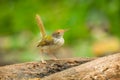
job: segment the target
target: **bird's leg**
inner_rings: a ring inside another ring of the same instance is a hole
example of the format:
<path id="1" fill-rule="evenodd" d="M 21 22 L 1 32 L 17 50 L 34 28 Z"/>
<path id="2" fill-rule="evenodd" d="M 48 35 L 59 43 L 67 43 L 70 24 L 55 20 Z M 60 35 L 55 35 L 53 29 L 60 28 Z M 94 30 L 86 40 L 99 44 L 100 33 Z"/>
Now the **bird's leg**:
<path id="1" fill-rule="evenodd" d="M 53 54 L 50 54 L 52 58 L 50 59 L 54 60 L 58 60 L 56 56 L 52 53 Z"/>
<path id="2" fill-rule="evenodd" d="M 47 63 L 43 58 L 43 50 L 41 50 L 41 62 L 45 64 Z"/>
<path id="3" fill-rule="evenodd" d="M 54 51 L 49 48 L 49 55 L 50 55 L 52 60 L 58 60 L 56 56 L 54 55 Z"/>

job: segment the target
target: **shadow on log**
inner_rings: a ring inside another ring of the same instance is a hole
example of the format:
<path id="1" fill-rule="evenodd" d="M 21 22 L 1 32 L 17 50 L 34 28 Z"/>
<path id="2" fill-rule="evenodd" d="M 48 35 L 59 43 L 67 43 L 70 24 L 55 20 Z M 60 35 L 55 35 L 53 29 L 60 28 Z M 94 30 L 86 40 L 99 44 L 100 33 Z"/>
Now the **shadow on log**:
<path id="1" fill-rule="evenodd" d="M 0 80 L 120 80 L 120 53 L 115 54 L 99 58 L 93 59 L 85 58 L 69 59 L 57 60 L 55 61 L 51 60 L 47 61 L 47 64 L 43 64 L 40 62 L 34 62 L 18 64 L 11 65 L 0 67 Z"/>

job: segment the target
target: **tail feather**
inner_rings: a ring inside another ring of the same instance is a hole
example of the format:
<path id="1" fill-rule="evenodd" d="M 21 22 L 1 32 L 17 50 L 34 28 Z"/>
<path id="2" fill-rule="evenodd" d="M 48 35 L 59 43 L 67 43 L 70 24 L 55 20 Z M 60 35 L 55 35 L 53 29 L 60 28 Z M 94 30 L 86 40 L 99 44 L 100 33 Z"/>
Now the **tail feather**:
<path id="1" fill-rule="evenodd" d="M 42 21 L 40 16 L 37 14 L 36 13 L 36 17 L 37 23 L 39 27 L 41 32 L 42 38 L 46 36 L 46 32 Z"/>

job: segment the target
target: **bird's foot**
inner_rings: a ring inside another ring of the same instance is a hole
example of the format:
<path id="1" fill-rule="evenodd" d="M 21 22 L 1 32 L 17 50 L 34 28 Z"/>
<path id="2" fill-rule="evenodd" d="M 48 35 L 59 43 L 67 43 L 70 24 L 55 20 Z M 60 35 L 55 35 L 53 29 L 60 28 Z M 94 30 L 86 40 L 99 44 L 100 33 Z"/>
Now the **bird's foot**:
<path id="1" fill-rule="evenodd" d="M 46 64 L 48 63 L 44 60 L 42 60 L 40 61 L 44 64 Z"/>
<path id="2" fill-rule="evenodd" d="M 51 60 L 59 60 L 56 58 L 51 58 Z"/>

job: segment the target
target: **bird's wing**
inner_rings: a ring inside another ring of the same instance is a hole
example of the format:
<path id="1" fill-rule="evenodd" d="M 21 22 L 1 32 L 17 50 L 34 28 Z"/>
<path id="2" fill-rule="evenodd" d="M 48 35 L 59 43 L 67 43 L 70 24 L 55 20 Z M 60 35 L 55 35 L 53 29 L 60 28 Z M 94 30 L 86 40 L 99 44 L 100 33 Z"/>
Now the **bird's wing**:
<path id="1" fill-rule="evenodd" d="M 46 32 L 42 21 L 40 16 L 37 14 L 36 15 L 36 20 L 41 32 L 41 33 L 43 39 L 46 35 Z"/>
<path id="2" fill-rule="evenodd" d="M 37 47 L 41 46 L 45 46 L 52 45 L 54 43 L 54 39 L 50 36 L 45 36 L 39 43 L 37 46 Z"/>

